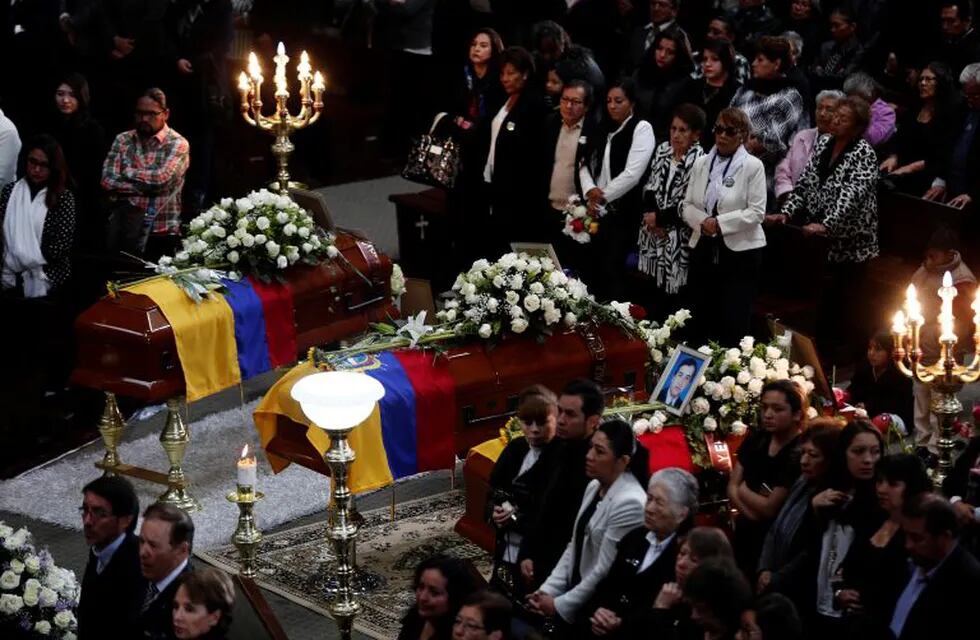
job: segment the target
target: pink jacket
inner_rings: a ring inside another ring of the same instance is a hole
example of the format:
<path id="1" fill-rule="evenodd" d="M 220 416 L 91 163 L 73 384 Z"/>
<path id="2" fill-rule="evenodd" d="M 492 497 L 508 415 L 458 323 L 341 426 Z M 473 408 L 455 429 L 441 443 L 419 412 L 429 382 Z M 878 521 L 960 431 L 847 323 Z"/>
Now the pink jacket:
<path id="1" fill-rule="evenodd" d="M 797 132 L 793 137 L 786 155 L 776 168 L 774 192 L 777 198 L 793 190 L 813 152 L 818 136 L 816 127 Z"/>

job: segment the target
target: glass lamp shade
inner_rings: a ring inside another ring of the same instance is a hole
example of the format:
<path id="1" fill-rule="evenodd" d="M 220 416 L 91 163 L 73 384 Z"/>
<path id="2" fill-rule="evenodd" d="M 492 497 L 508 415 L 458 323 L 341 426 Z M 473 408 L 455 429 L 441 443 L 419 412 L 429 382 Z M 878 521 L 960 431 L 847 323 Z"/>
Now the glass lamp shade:
<path id="1" fill-rule="evenodd" d="M 291 397 L 299 403 L 304 413 L 316 427 L 327 431 L 349 429 L 361 423 L 369 417 L 375 405 L 385 394 L 384 386 L 375 379 L 362 373 L 330 371 L 314 374 L 303 378 L 292 387 Z"/>

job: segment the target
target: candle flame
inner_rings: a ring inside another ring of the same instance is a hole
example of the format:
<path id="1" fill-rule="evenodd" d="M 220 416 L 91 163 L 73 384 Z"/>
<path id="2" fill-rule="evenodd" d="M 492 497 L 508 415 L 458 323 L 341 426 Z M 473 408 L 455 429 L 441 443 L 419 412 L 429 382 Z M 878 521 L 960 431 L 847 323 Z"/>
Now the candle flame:
<path id="1" fill-rule="evenodd" d="M 248 59 L 248 67 L 249 75 L 257 82 L 261 81 L 262 76 L 261 73 L 261 69 L 256 54 L 250 51 Z"/>
<path id="2" fill-rule="evenodd" d="M 239 87 L 240 91 L 245 92 L 250 90 L 250 83 L 248 77 L 244 71 L 240 73 L 239 80 Z"/>
<path id="3" fill-rule="evenodd" d="M 240 457 L 240 459 L 244 460 L 248 458 L 249 456 L 249 445 L 246 443 L 243 448 Z"/>
<path id="4" fill-rule="evenodd" d="M 325 80 L 322 74 L 318 70 L 314 75 L 313 85 L 313 89 L 322 91 L 325 87 Z"/>
<path id="5" fill-rule="evenodd" d="M 300 62 L 297 66 L 298 76 L 301 82 L 310 78 L 312 69 L 311 68 L 309 57 L 306 51 L 302 51 Z"/>
<path id="6" fill-rule="evenodd" d="M 278 44 L 277 49 L 277 55 L 285 55 L 285 50 L 284 43 L 280 41 Z"/>
<path id="7" fill-rule="evenodd" d="M 948 271 L 946 271 L 943 276 L 942 285 L 945 289 L 953 286 L 953 283 L 951 273 Z"/>
<path id="8" fill-rule="evenodd" d="M 906 327 L 907 321 L 904 311 L 898 310 L 893 317 L 892 328 L 893 333 L 903 335 L 906 331 Z"/>
<path id="9" fill-rule="evenodd" d="M 906 290 L 905 312 L 910 322 L 914 322 L 920 325 L 924 323 L 924 320 L 921 313 L 921 306 L 917 299 L 917 294 L 915 286 L 910 283 Z"/>

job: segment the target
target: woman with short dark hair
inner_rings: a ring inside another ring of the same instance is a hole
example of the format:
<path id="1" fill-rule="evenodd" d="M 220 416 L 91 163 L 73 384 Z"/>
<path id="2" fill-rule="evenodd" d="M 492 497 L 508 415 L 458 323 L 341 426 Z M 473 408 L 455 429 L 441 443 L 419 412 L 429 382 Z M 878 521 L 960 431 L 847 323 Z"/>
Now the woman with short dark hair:
<path id="1" fill-rule="evenodd" d="M 21 156 L 20 179 L 0 189 L 0 250 L 3 290 L 20 289 L 26 298 L 46 297 L 66 284 L 71 274 L 71 252 L 76 220 L 75 198 L 69 187 L 70 179 L 62 150 L 52 136 L 39 135 L 22 148 Z"/>
<path id="2" fill-rule="evenodd" d="M 671 112 L 674 105 L 678 103 L 678 96 L 689 78 L 693 65 L 691 46 L 686 34 L 678 28 L 670 27 L 657 33 L 632 77 L 637 89 L 637 113 L 652 125 L 655 135 L 661 139 L 666 137 L 671 119 Z"/>
<path id="3" fill-rule="evenodd" d="M 402 619 L 402 626 L 397 640 L 450 640 L 453 635 L 454 622 L 463 602 L 472 594 L 484 586 L 475 568 L 468 561 L 436 554 L 424 560 L 416 567 L 413 579 L 415 602 Z"/>
<path id="4" fill-rule="evenodd" d="M 235 597 L 234 587 L 229 576 L 219 569 L 208 567 L 202 567 L 192 571 L 186 571 L 178 577 L 178 586 L 174 596 L 173 607 L 173 628 L 175 637 L 182 640 L 187 639 L 220 640 L 226 637 L 232 621 L 232 613 Z"/>
<path id="5" fill-rule="evenodd" d="M 713 124 L 722 110 L 728 107 L 741 84 L 738 80 L 735 53 L 732 44 L 727 40 L 706 40 L 702 47 L 699 64 L 701 73 L 695 78 L 689 78 L 678 93 L 677 99 L 678 103 L 689 103 L 704 109 L 707 124 Z M 710 126 L 702 129 L 701 144 L 706 150 L 714 144 L 713 136 Z"/>

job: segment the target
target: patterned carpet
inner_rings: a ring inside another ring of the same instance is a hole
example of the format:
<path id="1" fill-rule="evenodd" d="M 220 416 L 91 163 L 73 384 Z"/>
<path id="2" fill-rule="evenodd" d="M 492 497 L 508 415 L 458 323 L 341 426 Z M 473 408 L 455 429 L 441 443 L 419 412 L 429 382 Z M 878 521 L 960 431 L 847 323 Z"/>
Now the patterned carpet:
<path id="1" fill-rule="evenodd" d="M 451 491 L 396 505 L 396 518 L 392 522 L 390 508 L 382 508 L 364 513 L 365 522 L 360 531 L 357 544 L 357 560 L 365 578 L 376 585 L 359 597 L 363 612 L 355 621 L 355 629 L 371 637 L 381 639 L 395 638 L 399 630 L 401 617 L 414 600 L 411 583 L 415 566 L 423 559 L 435 553 L 441 553 L 471 560 L 486 578 L 490 574 L 490 558 L 483 550 L 453 532 L 453 526 L 464 510 L 464 494 L 460 491 Z M 329 577 L 332 573 L 333 553 L 328 549 L 326 521 L 302 526 L 266 536 L 259 548 L 257 562 L 258 584 L 316 612 L 326 615 L 329 601 Z M 237 570 L 237 552 L 231 545 L 197 553 L 202 560 L 231 571 Z"/>

